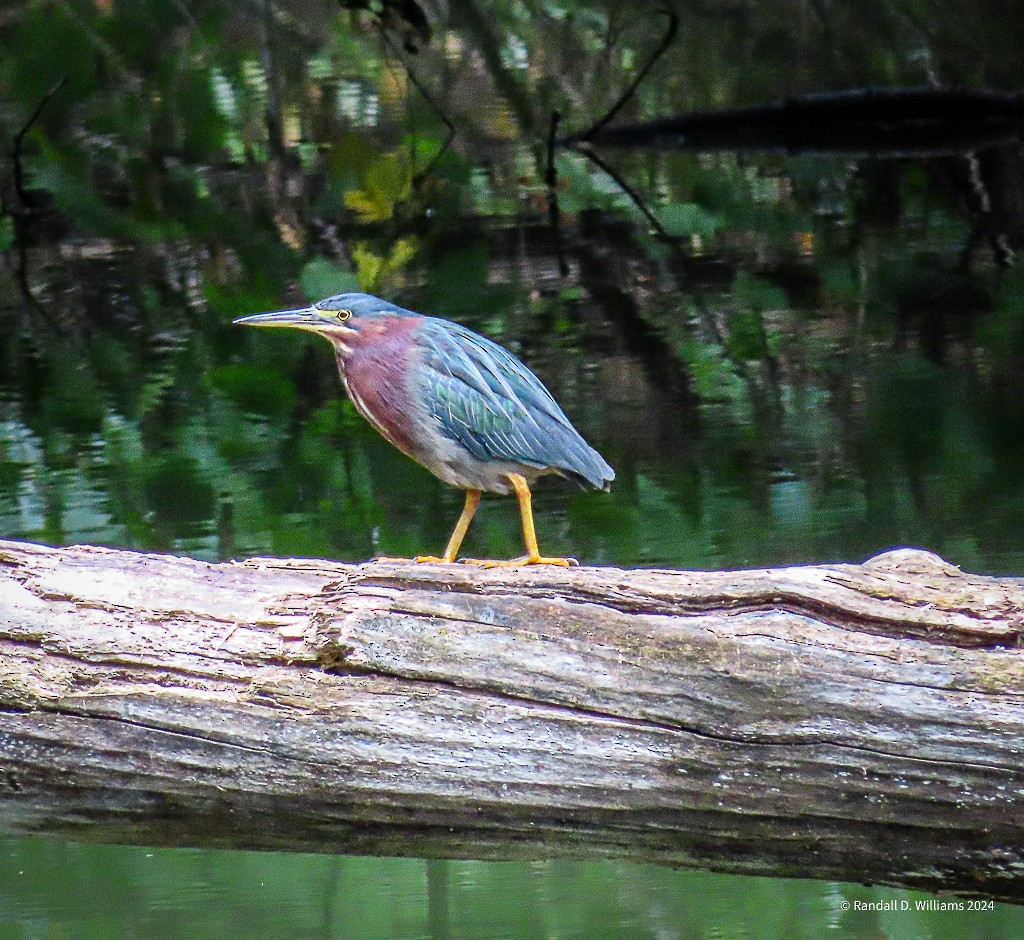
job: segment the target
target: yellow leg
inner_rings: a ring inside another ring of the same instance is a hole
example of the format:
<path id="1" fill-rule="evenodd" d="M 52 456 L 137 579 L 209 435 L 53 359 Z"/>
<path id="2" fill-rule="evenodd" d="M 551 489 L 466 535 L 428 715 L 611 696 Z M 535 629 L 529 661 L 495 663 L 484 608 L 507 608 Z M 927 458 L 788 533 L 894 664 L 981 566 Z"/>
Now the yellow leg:
<path id="1" fill-rule="evenodd" d="M 518 558 L 508 560 L 464 559 L 465 563 L 481 565 L 486 568 L 497 567 L 512 567 L 525 565 L 544 564 L 566 567 L 577 565 L 577 560 L 570 558 L 550 557 L 540 556 L 533 519 L 531 491 L 525 478 L 518 474 L 508 474 L 508 478 L 518 497 L 526 554 Z"/>
<path id="2" fill-rule="evenodd" d="M 467 490 L 463 511 L 453 531 L 443 555 L 439 557 L 435 556 L 417 556 L 414 560 L 418 563 L 451 563 L 455 561 L 460 547 L 479 504 L 481 494 L 479 490 Z"/>

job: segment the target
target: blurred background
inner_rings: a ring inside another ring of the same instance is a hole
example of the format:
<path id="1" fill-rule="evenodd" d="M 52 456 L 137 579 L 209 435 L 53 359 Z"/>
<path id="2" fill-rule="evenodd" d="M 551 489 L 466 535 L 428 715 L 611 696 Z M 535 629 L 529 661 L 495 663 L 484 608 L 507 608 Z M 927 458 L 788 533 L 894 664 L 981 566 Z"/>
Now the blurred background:
<path id="1" fill-rule="evenodd" d="M 618 476 L 611 496 L 545 482 L 535 496 L 542 548 L 600 564 L 710 568 L 858 560 L 893 545 L 919 545 L 976 572 L 1024 575 L 1024 273 L 1015 259 L 1024 242 L 1024 159 L 1019 139 L 997 147 L 909 153 L 660 148 L 554 150 L 555 185 L 547 179 L 551 111 L 561 113 L 560 133 L 586 130 L 608 112 L 676 25 L 675 37 L 616 117 L 621 122 L 847 88 L 914 86 L 1022 89 L 1024 2 L 934 0 L 675 0 L 666 6 L 605 0 L 7 0 L 0 16 L 0 536 L 62 544 L 80 542 L 173 552 L 213 560 L 269 553 L 354 560 L 441 550 L 463 500 L 378 437 L 342 395 L 328 345 L 313 337 L 235 329 L 231 318 L 357 289 L 466 324 L 511 348 L 538 373 Z M 1024 937 L 1024 911 L 844 913 L 843 900 L 916 897 L 880 889 L 586 863 L 488 864 L 103 847 L 0 840 L 0 937 L 823 937 Z M 519 554 L 519 517 L 511 500 L 487 498 L 463 548 L 470 556 Z"/>

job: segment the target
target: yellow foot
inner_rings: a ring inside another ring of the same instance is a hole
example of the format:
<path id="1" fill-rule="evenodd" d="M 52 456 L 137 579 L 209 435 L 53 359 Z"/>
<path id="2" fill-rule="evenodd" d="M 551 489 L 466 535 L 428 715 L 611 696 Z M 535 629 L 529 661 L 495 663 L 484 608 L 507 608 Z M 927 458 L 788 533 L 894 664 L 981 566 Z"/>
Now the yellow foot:
<path id="1" fill-rule="evenodd" d="M 438 563 L 447 564 L 454 563 L 454 559 L 435 556 L 417 556 L 413 558 L 391 557 L 379 556 L 373 559 L 376 562 L 393 563 L 397 564 L 420 563 Z"/>
<path id="2" fill-rule="evenodd" d="M 505 560 L 478 559 L 468 558 L 461 559 L 461 563 L 476 565 L 486 568 L 507 567 L 516 567 L 530 565 L 553 565 L 563 567 L 569 567 L 578 566 L 579 562 L 575 558 L 555 557 L 548 557 L 537 555 L 526 555 L 518 558 Z"/>

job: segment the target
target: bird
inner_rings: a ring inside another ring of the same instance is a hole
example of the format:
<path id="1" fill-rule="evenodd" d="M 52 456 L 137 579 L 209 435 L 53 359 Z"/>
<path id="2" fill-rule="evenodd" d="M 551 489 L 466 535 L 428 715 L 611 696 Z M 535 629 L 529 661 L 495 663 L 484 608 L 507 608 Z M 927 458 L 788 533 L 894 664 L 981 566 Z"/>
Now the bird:
<path id="1" fill-rule="evenodd" d="M 307 306 L 239 317 L 234 325 L 289 328 L 314 332 L 332 344 L 343 387 L 357 410 L 387 441 L 446 483 L 465 492 L 465 505 L 442 555 L 417 555 L 414 562 L 454 564 L 483 492 L 517 496 L 526 554 L 508 560 L 465 558 L 459 561 L 489 568 L 534 565 L 572 566 L 577 560 L 540 554 L 532 511 L 531 485 L 541 476 L 553 473 L 601 491 L 607 491 L 616 474 L 603 457 L 584 440 L 542 382 L 521 360 L 499 344 L 455 322 L 417 313 L 366 293 L 351 292 L 334 295 Z"/>

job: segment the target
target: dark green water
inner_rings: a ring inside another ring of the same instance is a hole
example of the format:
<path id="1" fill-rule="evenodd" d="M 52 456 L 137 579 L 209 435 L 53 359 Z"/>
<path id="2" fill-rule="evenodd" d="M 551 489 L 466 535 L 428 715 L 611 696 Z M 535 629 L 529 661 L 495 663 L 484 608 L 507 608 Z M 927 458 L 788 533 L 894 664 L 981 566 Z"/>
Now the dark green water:
<path id="1" fill-rule="evenodd" d="M 454 318 L 510 346 L 533 367 L 619 474 L 612 494 L 587 494 L 552 482 L 535 494 L 542 550 L 592 563 L 713 568 L 859 559 L 894 545 L 916 544 L 974 571 L 1024 575 L 1024 273 L 1006 259 L 1024 238 L 1019 146 L 969 159 L 619 153 L 609 156 L 663 228 L 662 237 L 621 189 L 580 154 L 559 155 L 560 235 L 549 225 L 542 142 L 551 106 L 580 128 L 604 109 L 659 38 L 658 19 L 630 19 L 604 5 L 465 4 L 449 15 L 426 6 L 434 29 L 410 63 L 460 132 L 435 165 L 444 131 L 369 14 L 338 13 L 332 4 L 281 3 L 271 21 L 219 4 L 137 2 L 63 8 L 15 3 L 0 33 L 0 122 L 9 141 L 61 73 L 71 78 L 26 137 L 23 169 L 38 200 L 22 265 L 10 217 L 0 227 L 0 534 L 58 544 L 96 543 L 222 559 L 260 554 L 357 559 L 441 550 L 462 500 L 381 440 L 341 396 L 328 347 L 315 339 L 232 329 L 230 318 L 359 286 L 428 313 Z M 923 896 L 885 889 L 674 871 L 615 863 L 470 863 L 111 847 L 0 840 L 0 938 L 100 937 L 919 938 L 1024 938 L 1024 910 L 918 911 Z M 1022 78 L 1005 11 L 934 4 L 924 31 L 916 5 L 882 4 L 829 14 L 769 2 L 745 17 L 680 8 L 681 36 L 629 109 L 634 117 L 854 84 L 922 83 L 929 76 L 1016 89 Z M 513 556 L 522 549 L 514 504 L 487 498 L 464 546 L 467 555 Z M 853 910 L 863 901 L 896 901 L 894 911 Z M 387 26 L 397 44 L 412 27 Z"/>

